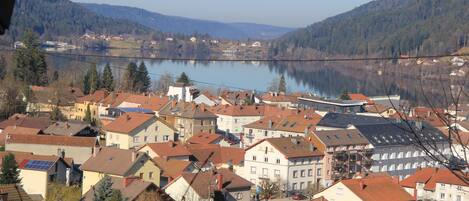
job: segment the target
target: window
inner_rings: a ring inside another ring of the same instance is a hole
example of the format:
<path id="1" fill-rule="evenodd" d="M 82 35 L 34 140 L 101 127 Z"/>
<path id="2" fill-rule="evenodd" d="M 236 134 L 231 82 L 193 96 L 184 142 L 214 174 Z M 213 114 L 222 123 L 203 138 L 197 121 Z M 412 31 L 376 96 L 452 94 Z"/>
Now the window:
<path id="1" fill-rule="evenodd" d="M 280 159 L 276 159 L 276 163 L 279 164 L 280 164 Z"/>
<path id="2" fill-rule="evenodd" d="M 397 170 L 402 170 L 403 168 L 403 164 L 398 164 L 397 166 Z"/>
<path id="3" fill-rule="evenodd" d="M 251 174 L 256 174 L 256 167 L 252 166 L 251 167 Z"/>
<path id="4" fill-rule="evenodd" d="M 169 135 L 164 135 L 163 137 L 163 141 L 168 141 L 169 139 Z"/>
<path id="5" fill-rule="evenodd" d="M 243 198 L 243 194 L 240 192 L 236 193 L 236 196 L 235 196 L 237 200 L 242 200 Z"/>
<path id="6" fill-rule="evenodd" d="M 139 142 L 139 138 L 140 137 L 137 136 L 133 137 L 133 141 L 134 143 L 138 143 Z"/>
<path id="7" fill-rule="evenodd" d="M 445 199 L 445 193 L 440 193 L 440 199 Z"/>
<path id="8" fill-rule="evenodd" d="M 405 157 L 408 158 L 412 157 L 412 152 L 409 151 L 407 152 Z"/>
<path id="9" fill-rule="evenodd" d="M 385 165 L 384 164 L 381 168 L 381 172 L 386 172 L 387 170 L 387 166 Z"/>
<path id="10" fill-rule="evenodd" d="M 235 118 L 234 121 L 234 123 L 237 123 L 238 121 L 239 120 Z"/>
<path id="11" fill-rule="evenodd" d="M 419 157 L 419 151 L 414 151 L 413 157 Z"/>
<path id="12" fill-rule="evenodd" d="M 302 190 L 306 187 L 305 186 L 304 184 L 306 183 L 302 182 L 300 184 L 300 190 Z"/>
<path id="13" fill-rule="evenodd" d="M 395 165 L 393 164 L 392 163 L 389 167 L 388 171 L 394 171 L 395 169 Z"/>
<path id="14" fill-rule="evenodd" d="M 278 177 L 279 175 L 280 177 L 280 170 L 274 170 L 274 176 Z"/>
<path id="15" fill-rule="evenodd" d="M 462 191 L 462 186 L 457 186 L 457 190 L 460 191 Z"/>
<path id="16" fill-rule="evenodd" d="M 305 177 L 305 170 L 301 170 L 300 173 L 301 177 Z"/>
<path id="17" fill-rule="evenodd" d="M 266 145 L 265 150 L 265 154 L 269 153 L 268 152 L 268 147 Z"/>
<path id="18" fill-rule="evenodd" d="M 417 169 L 419 164 L 418 162 L 415 162 L 412 167 L 413 169 Z"/>
<path id="19" fill-rule="evenodd" d="M 265 161 L 267 164 L 268 160 L 268 157 L 265 157 L 264 159 L 264 163 Z"/>
<path id="20" fill-rule="evenodd" d="M 293 172 L 293 178 L 297 178 L 298 176 L 298 171 L 296 170 L 294 171 Z"/>
<path id="21" fill-rule="evenodd" d="M 252 156 L 252 160 L 255 161 L 257 160 L 256 156 Z"/>
<path id="22" fill-rule="evenodd" d="M 264 136 L 267 137 L 268 135 L 268 131 L 264 131 Z"/>
<path id="23" fill-rule="evenodd" d="M 423 161 L 421 167 L 424 168 L 426 167 L 426 163 L 427 162 Z"/>
<path id="24" fill-rule="evenodd" d="M 293 183 L 292 186 L 292 190 L 297 190 L 297 183 Z"/>
<path id="25" fill-rule="evenodd" d="M 441 183 L 440 185 L 441 189 L 445 189 L 445 184 Z"/>
<path id="26" fill-rule="evenodd" d="M 322 173 L 321 174 L 322 170 L 321 168 L 317 168 L 317 172 L 316 176 L 319 177 L 320 177 Z"/>
<path id="27" fill-rule="evenodd" d="M 264 178 L 267 178 L 268 176 L 268 169 L 267 168 L 263 168 L 262 170 L 262 174 Z"/>
<path id="28" fill-rule="evenodd" d="M 155 131 L 158 131 L 158 126 L 155 126 Z"/>
<path id="29" fill-rule="evenodd" d="M 144 142 L 147 142 L 148 140 L 148 136 L 144 136 Z"/>
<path id="30" fill-rule="evenodd" d="M 397 155 L 395 153 L 391 153 L 389 157 L 389 159 L 395 159 L 395 155 Z"/>
<path id="31" fill-rule="evenodd" d="M 309 169 L 308 171 L 308 175 L 309 177 L 313 176 L 313 172 L 312 169 Z"/>
<path id="32" fill-rule="evenodd" d="M 403 158 L 404 153 L 403 152 L 399 152 L 397 158 Z"/>
<path id="33" fill-rule="evenodd" d="M 155 136 L 154 141 L 157 142 L 158 142 L 158 136 Z"/>
<path id="34" fill-rule="evenodd" d="M 388 159 L 388 155 L 389 154 L 385 153 L 381 155 L 381 160 L 387 160 Z"/>
<path id="35" fill-rule="evenodd" d="M 139 175 L 140 179 L 143 179 L 144 175 L 144 173 L 140 173 Z"/>
<path id="36" fill-rule="evenodd" d="M 406 163 L 404 169 L 411 169 L 411 163 Z"/>
<path id="37" fill-rule="evenodd" d="M 149 179 L 152 179 L 153 177 L 153 172 L 149 172 Z"/>
<path id="38" fill-rule="evenodd" d="M 461 195 L 457 195 L 456 197 L 456 201 L 462 201 L 462 199 Z"/>

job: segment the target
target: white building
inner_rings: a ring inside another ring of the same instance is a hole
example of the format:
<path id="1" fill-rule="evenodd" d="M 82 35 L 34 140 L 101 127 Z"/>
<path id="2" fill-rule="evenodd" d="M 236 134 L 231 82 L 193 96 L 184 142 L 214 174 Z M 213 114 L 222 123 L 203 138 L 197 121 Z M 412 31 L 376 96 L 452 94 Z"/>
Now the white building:
<path id="1" fill-rule="evenodd" d="M 191 85 L 187 85 L 183 83 L 177 83 L 173 86 L 170 86 L 168 91 L 167 96 L 168 96 L 176 100 L 181 101 L 188 102 L 192 102 L 197 94 L 199 92 L 198 91 L 195 87 Z"/>
<path id="2" fill-rule="evenodd" d="M 192 100 L 197 104 L 202 104 L 202 103 L 211 107 L 216 105 L 220 103 L 220 99 L 219 101 L 218 98 L 214 96 L 210 93 L 206 91 L 204 92 L 202 92 L 199 96 Z"/>
<path id="3" fill-rule="evenodd" d="M 268 138 L 261 141 L 246 149 L 244 164 L 244 173 L 243 177 L 255 184 L 259 185 L 264 180 L 268 180 L 272 182 L 278 182 L 281 189 L 286 192 L 291 192 L 303 190 L 315 183 L 322 183 L 323 179 L 322 169 L 323 165 L 322 162 L 323 154 L 317 150 L 308 142 L 301 137 L 293 137 L 291 138 Z"/>
<path id="4" fill-rule="evenodd" d="M 196 37 L 192 37 L 191 36 L 190 41 L 194 43 L 197 42 L 197 38 Z"/>
<path id="5" fill-rule="evenodd" d="M 226 133 L 233 134 L 239 134 L 243 133 L 243 126 L 252 123 L 261 119 L 264 115 L 264 106 L 254 105 L 247 105 L 243 106 L 239 105 L 220 105 L 212 109 L 212 112 L 218 116 L 217 123 L 218 129 Z"/>
<path id="6" fill-rule="evenodd" d="M 254 42 L 254 44 L 253 42 L 251 46 L 254 47 L 261 47 L 262 46 L 261 42 L 257 41 Z"/>
<path id="7" fill-rule="evenodd" d="M 459 173 L 459 176 L 454 175 L 451 171 L 447 169 L 431 168 L 425 168 L 419 170 L 414 174 L 407 178 L 401 181 L 400 184 L 406 191 L 412 195 L 418 200 L 427 200 L 450 201 L 465 201 L 469 200 L 469 185 L 467 182 L 469 179 L 469 175 L 466 173 Z M 464 180 L 461 178 L 465 178 Z"/>

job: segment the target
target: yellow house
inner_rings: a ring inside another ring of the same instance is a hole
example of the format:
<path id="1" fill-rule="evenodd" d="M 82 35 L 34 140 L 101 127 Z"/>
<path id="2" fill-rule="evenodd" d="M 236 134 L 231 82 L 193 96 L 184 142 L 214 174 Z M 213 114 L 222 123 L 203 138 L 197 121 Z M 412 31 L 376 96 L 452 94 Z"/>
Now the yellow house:
<path id="1" fill-rule="evenodd" d="M 129 149 L 142 146 L 148 143 L 161 142 L 174 141 L 176 129 L 168 123 L 152 114 L 136 113 L 125 113 L 104 127 L 106 134 L 106 146 L 115 146 L 122 149 Z"/>
<path id="2" fill-rule="evenodd" d="M 158 186 L 160 182 L 160 176 L 161 170 L 147 154 L 143 152 L 137 152 L 132 150 L 128 150 L 113 148 L 102 148 L 95 151 L 93 156 L 84 163 L 80 168 L 83 172 L 82 194 L 86 193 L 91 188 L 96 184 L 106 175 L 121 178 L 135 176 L 145 181 L 151 182 Z"/>
<path id="3" fill-rule="evenodd" d="M 29 112 L 49 112 L 53 111 L 56 107 L 60 110 L 65 117 L 73 119 L 75 113 L 74 108 L 74 102 L 81 97 L 83 97 L 83 93 L 79 88 L 71 87 L 61 87 L 59 88 L 55 86 L 49 87 L 33 86 L 29 86 L 33 94 L 32 99 L 28 101 L 27 110 Z"/>
<path id="4" fill-rule="evenodd" d="M 101 101 L 105 99 L 108 95 L 108 92 L 104 90 L 100 90 L 96 91 L 92 94 L 79 98 L 77 100 L 74 105 L 73 113 L 74 114 L 70 115 L 70 119 L 81 120 L 85 117 L 85 115 L 88 105 L 90 106 L 90 110 L 92 118 L 96 120 L 99 120 L 99 114 L 98 109 Z"/>

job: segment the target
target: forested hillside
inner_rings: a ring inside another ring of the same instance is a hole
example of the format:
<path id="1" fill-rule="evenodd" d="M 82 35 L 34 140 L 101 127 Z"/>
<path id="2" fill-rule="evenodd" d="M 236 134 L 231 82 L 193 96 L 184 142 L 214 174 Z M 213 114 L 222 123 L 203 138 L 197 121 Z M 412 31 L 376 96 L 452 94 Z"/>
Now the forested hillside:
<path id="1" fill-rule="evenodd" d="M 87 30 L 99 33 L 124 34 L 148 34 L 154 30 L 136 23 L 125 20 L 117 20 L 99 15 L 84 8 L 80 5 L 67 0 L 17 0 L 15 6 L 10 29 L 6 37 L 13 40 L 17 40 L 26 29 L 31 29 L 44 37 L 83 35 Z"/>
<path id="2" fill-rule="evenodd" d="M 294 57 L 304 53 L 318 51 L 331 55 L 377 55 L 386 56 L 436 54 L 453 52 L 462 47 L 467 46 L 469 29 L 469 0 L 377 0 L 366 4 L 350 11 L 314 24 L 286 35 L 272 42 L 270 52 L 270 57 Z"/>
<path id="3" fill-rule="evenodd" d="M 193 19 L 182 17 L 170 16 L 148 11 L 143 9 L 124 6 L 119 6 L 103 4 L 87 4 L 83 3 L 81 5 L 98 14 L 116 19 L 123 19 L 139 23 L 146 26 L 165 32 L 169 33 L 189 35 L 196 33 L 201 34 L 207 34 L 214 37 L 226 39 L 240 40 L 241 39 L 271 39 L 279 37 L 286 33 L 294 30 L 295 29 L 267 25 L 248 23 L 225 23 L 213 21 Z"/>

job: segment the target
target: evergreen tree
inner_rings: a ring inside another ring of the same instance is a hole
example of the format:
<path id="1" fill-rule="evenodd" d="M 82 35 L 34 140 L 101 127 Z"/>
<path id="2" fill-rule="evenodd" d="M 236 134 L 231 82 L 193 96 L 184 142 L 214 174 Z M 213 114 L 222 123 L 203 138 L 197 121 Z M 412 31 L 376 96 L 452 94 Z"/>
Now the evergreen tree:
<path id="1" fill-rule="evenodd" d="M 180 76 L 177 80 L 177 82 L 183 83 L 187 85 L 188 84 L 190 84 L 190 80 L 189 77 L 184 73 L 186 72 L 182 72 Z"/>
<path id="2" fill-rule="evenodd" d="M 0 176 L 0 184 L 19 184 L 21 183 L 21 179 L 19 178 L 19 174 L 20 170 L 18 168 L 18 164 L 16 163 L 15 156 L 11 153 L 3 157 L 2 170 Z"/>
<path id="3" fill-rule="evenodd" d="M 20 48 L 16 49 L 14 56 L 16 67 L 14 71 L 14 75 L 16 80 L 22 81 L 29 85 L 47 86 L 49 78 L 48 80 L 47 72 L 48 70 L 44 54 L 40 48 L 40 43 L 37 35 L 31 31 L 26 31 L 22 39 L 24 46 Z"/>
<path id="4" fill-rule="evenodd" d="M 124 201 L 126 200 L 123 196 L 120 190 L 114 189 L 113 188 L 112 195 L 110 197 L 105 200 L 106 201 Z"/>
<path id="5" fill-rule="evenodd" d="M 90 78 L 88 73 L 86 73 L 83 78 L 83 93 L 85 94 L 89 94 L 90 92 L 90 84 L 89 82 Z"/>
<path id="6" fill-rule="evenodd" d="M 53 82 L 58 81 L 59 77 L 59 75 L 58 71 L 54 71 L 53 77 L 52 80 Z"/>
<path id="7" fill-rule="evenodd" d="M 97 186 L 95 191 L 94 192 L 94 197 L 93 201 L 106 201 L 113 196 L 112 181 L 110 176 L 106 175 L 102 178 L 102 179 L 101 183 Z"/>
<path id="8" fill-rule="evenodd" d="M 127 91 L 135 91 L 135 89 L 136 83 L 135 83 L 137 75 L 137 66 L 134 62 L 130 62 L 127 66 L 126 70 L 123 77 L 123 89 Z"/>
<path id="9" fill-rule="evenodd" d="M 0 80 L 4 79 L 5 76 L 7 71 L 7 66 L 5 58 L 2 56 L 4 55 L 0 56 Z"/>
<path id="10" fill-rule="evenodd" d="M 350 98 L 348 91 L 346 90 L 341 94 L 340 99 L 343 100 L 351 100 L 351 96 Z"/>
<path id="11" fill-rule="evenodd" d="M 87 107 L 85 111 L 85 115 L 83 119 L 83 121 L 84 121 L 90 124 L 94 124 L 93 118 L 92 118 L 91 114 L 90 105 L 87 105 Z"/>
<path id="12" fill-rule="evenodd" d="M 279 84 L 278 87 L 278 93 L 282 93 L 286 94 L 286 83 L 284 75 L 282 74 L 280 78 Z"/>
<path id="13" fill-rule="evenodd" d="M 51 112 L 50 119 L 54 121 L 65 121 L 68 119 L 63 114 L 59 108 L 59 104 L 57 104 L 52 110 Z"/>
<path id="14" fill-rule="evenodd" d="M 91 65 L 87 73 L 88 75 L 89 89 L 89 93 L 91 94 L 95 92 L 95 91 L 99 89 L 100 78 L 99 74 L 97 70 L 96 64 L 91 64 Z"/>
<path id="15" fill-rule="evenodd" d="M 108 91 L 114 91 L 114 80 L 111 68 L 109 63 L 108 62 L 104 68 L 102 76 L 102 87 Z"/>
<path id="16" fill-rule="evenodd" d="M 145 62 L 141 62 L 138 68 L 138 70 L 135 82 L 136 82 L 136 85 L 137 91 L 142 92 L 146 92 L 149 90 L 151 83 L 151 79 L 149 75 L 145 64 L 143 63 Z"/>

